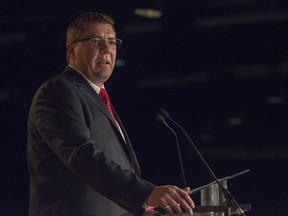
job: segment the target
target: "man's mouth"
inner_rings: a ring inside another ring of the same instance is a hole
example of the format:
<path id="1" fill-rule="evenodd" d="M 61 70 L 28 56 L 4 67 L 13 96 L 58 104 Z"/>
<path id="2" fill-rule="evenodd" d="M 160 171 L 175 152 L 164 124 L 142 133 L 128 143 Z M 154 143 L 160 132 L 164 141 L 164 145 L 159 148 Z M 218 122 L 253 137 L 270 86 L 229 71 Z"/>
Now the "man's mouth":
<path id="1" fill-rule="evenodd" d="M 110 65 L 110 62 L 106 60 L 102 60 L 97 62 L 99 64 L 106 65 Z"/>

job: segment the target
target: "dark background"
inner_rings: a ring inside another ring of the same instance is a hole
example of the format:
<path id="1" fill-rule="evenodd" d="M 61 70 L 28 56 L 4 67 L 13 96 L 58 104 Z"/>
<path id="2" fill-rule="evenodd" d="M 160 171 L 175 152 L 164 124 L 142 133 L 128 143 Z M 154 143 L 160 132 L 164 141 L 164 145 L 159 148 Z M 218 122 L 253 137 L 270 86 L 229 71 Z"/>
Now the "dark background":
<path id="1" fill-rule="evenodd" d="M 28 216 L 28 192 L 29 178 L 26 163 L 26 126 L 27 116 L 32 97 L 39 85 L 48 78 L 61 72 L 66 65 L 65 54 L 65 31 L 68 24 L 74 17 L 86 11 L 98 11 L 112 15 L 116 19 L 118 36 L 123 40 L 123 45 L 119 52 L 117 66 L 112 77 L 106 85 L 113 103 L 126 126 L 142 167 L 143 177 L 157 184 L 182 184 L 174 137 L 168 130 L 156 122 L 154 117 L 161 108 L 165 108 L 175 120 L 185 128 L 217 176 L 221 178 L 249 168 L 249 173 L 230 180 L 228 184 L 229 190 L 240 204 L 252 204 L 252 210 L 247 215 L 259 216 L 268 215 L 286 215 L 288 210 L 287 188 L 288 134 L 287 86 L 288 64 L 288 0 L 143 0 L 139 1 L 119 0 L 85 1 L 7 1 L 5 5 L 1 5 L 0 24 L 0 69 L 1 73 L 0 100 L 1 142 L 0 173 L 0 216 Z M 179 134 L 180 141 L 187 180 L 191 189 L 213 181 L 185 139 Z M 139 8 L 154 8 L 162 11 L 162 17 L 158 19 L 137 18 L 133 13 L 134 9 Z M 199 206 L 199 194 L 192 195 Z"/>

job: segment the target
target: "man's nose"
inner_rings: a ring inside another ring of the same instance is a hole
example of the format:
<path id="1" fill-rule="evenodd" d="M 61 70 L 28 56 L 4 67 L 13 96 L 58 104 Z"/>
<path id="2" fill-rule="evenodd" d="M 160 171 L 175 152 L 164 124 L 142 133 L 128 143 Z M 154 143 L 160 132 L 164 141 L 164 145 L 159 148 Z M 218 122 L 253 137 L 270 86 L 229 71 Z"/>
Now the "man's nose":
<path id="1" fill-rule="evenodd" d="M 107 41 L 105 41 L 100 48 L 101 49 L 101 53 L 111 53 L 111 49 L 112 50 Z"/>

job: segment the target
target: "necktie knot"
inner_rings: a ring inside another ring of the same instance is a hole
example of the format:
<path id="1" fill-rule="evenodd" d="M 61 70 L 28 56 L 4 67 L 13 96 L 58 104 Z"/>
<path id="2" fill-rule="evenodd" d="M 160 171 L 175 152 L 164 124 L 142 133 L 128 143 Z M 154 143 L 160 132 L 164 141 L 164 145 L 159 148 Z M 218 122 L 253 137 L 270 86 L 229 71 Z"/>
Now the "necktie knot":
<path id="1" fill-rule="evenodd" d="M 99 94 L 99 95 L 103 101 L 106 105 L 106 106 L 114 121 L 117 122 L 114 116 L 111 106 L 108 94 L 106 90 L 107 89 L 101 88 Z"/>
<path id="2" fill-rule="evenodd" d="M 110 108 L 110 103 L 107 91 L 105 90 L 107 89 L 101 88 L 99 94 L 99 95 L 106 105 L 108 107 L 109 106 Z"/>

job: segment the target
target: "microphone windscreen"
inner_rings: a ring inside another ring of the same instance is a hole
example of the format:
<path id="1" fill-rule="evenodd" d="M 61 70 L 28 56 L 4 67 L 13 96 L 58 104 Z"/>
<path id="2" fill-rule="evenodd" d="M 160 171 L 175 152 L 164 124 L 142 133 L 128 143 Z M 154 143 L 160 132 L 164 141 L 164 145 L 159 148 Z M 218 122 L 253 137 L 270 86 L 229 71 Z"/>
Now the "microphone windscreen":
<path id="1" fill-rule="evenodd" d="M 155 117 L 156 121 L 160 123 L 161 124 L 165 124 L 165 119 L 163 118 L 164 117 L 159 114 L 158 113 Z"/>
<path id="2" fill-rule="evenodd" d="M 169 115 L 167 111 L 162 108 L 160 110 L 160 115 L 162 115 L 165 119 L 169 118 Z"/>

